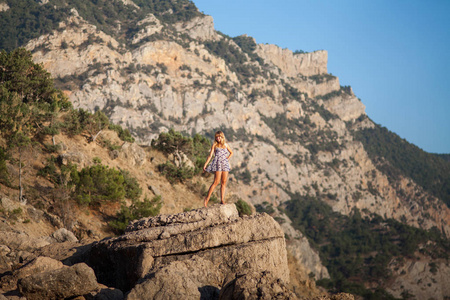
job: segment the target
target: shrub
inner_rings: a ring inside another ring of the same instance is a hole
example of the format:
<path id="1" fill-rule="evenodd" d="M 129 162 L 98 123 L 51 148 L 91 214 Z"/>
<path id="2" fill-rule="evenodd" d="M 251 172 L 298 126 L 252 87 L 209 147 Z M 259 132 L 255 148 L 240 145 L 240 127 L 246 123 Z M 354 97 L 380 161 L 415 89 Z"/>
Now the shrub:
<path id="1" fill-rule="evenodd" d="M 111 169 L 107 166 L 99 164 L 93 166 L 84 168 L 75 176 L 71 176 L 75 186 L 75 197 L 80 204 L 86 204 L 90 205 L 94 204 L 98 204 L 104 201 L 118 201 L 123 200 L 126 194 L 123 175 L 116 169 Z"/>
<path id="2" fill-rule="evenodd" d="M 0 183 L 7 185 L 10 185 L 9 174 L 6 163 L 7 157 L 8 159 L 6 152 L 3 148 L 0 147 Z"/>
<path id="3" fill-rule="evenodd" d="M 248 203 L 241 199 L 239 199 L 235 204 L 240 216 L 247 215 L 251 215 L 252 213 L 252 211 L 250 206 Z"/>
<path id="4" fill-rule="evenodd" d="M 175 166 L 172 162 L 168 161 L 167 162 L 162 164 L 158 165 L 158 170 L 167 178 L 169 182 L 173 184 L 179 182 L 183 182 L 188 179 L 191 179 L 194 175 L 194 169 L 193 169 L 189 167 L 182 167 L 184 166 L 179 167 Z"/>
<path id="5" fill-rule="evenodd" d="M 118 234 L 122 234 L 125 230 L 130 221 L 138 219 L 152 216 L 156 216 L 160 211 L 162 204 L 161 197 L 162 196 L 158 195 L 150 200 L 146 197 L 142 202 L 137 200 L 133 200 L 131 205 L 128 208 L 124 203 L 121 207 L 121 209 L 116 216 L 116 220 L 109 222 L 109 226 Z"/>

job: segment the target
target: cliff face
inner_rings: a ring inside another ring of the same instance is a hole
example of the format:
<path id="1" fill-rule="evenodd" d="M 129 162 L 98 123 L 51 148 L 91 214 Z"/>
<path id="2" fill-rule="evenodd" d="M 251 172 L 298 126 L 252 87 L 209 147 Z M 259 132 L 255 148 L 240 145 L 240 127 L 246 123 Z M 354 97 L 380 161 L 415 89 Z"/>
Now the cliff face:
<path id="1" fill-rule="evenodd" d="M 405 222 L 410 225 L 427 229 L 435 226 L 448 235 L 450 231 L 450 211 L 442 201 L 430 195 L 409 178 L 402 177 L 392 184 L 369 157 L 362 144 L 354 139 L 352 131 L 376 126 L 365 114 L 365 107 L 350 89 L 340 86 L 338 78 L 327 73 L 327 51 L 317 51 L 312 53 L 296 54 L 273 45 L 257 45 L 249 52 L 239 41 L 220 34 L 214 30 L 212 18 L 207 16 L 167 26 L 151 15 L 141 21 L 141 27 L 129 44 L 121 43 L 86 22 L 73 9 L 72 17 L 60 25 L 60 30 L 31 41 L 27 45 L 36 62 L 41 62 L 54 76 L 75 106 L 93 111 L 97 109 L 105 111 L 113 121 L 129 128 L 142 144 L 148 144 L 161 132 L 173 128 L 179 131 L 211 134 L 218 128 L 227 133 L 235 154 L 231 162 L 234 172 L 231 178 L 230 196 L 234 193 L 256 205 L 265 202 L 278 206 L 289 200 L 291 194 L 316 196 L 331 206 L 333 210 L 348 215 L 355 207 L 367 215 L 373 213 Z M 306 269 L 318 278 L 329 276 L 314 255 L 307 259 L 311 263 Z M 291 244 L 293 255 L 308 265 L 300 254 L 306 246 L 305 240 Z M 247 170 L 251 174 L 252 185 L 245 184 L 240 175 Z M 217 50 L 214 45 L 226 46 L 233 59 Z M 252 38 L 243 37 L 246 42 L 252 44 Z M 285 227 L 286 235 L 292 230 Z"/>
<path id="2" fill-rule="evenodd" d="M 93 246 L 90 256 L 90 261 L 100 281 L 110 286 L 114 286 L 124 291 L 132 290 L 127 299 L 142 299 L 143 295 L 151 299 L 162 293 L 171 298 L 175 295 L 200 295 L 202 290 L 219 290 L 239 274 L 267 271 L 287 284 L 289 280 L 289 276 L 283 231 L 273 219 L 266 214 L 240 218 L 234 204 L 229 204 L 210 207 L 173 215 L 161 215 L 157 217 L 140 220 L 129 225 L 125 235 L 101 241 Z"/>
<path id="3" fill-rule="evenodd" d="M 7 248 L 13 251 L 22 251 L 22 262 L 0 279 L 0 292 L 18 292 L 29 299 L 62 299 L 80 296 L 95 299 L 131 299 L 232 299 L 253 299 L 258 295 L 268 299 L 298 299 L 289 286 L 290 279 L 284 235 L 278 223 L 266 213 L 240 217 L 234 204 L 213 206 L 171 215 L 160 215 L 156 217 L 137 220 L 129 225 L 124 235 L 91 243 L 86 240 L 80 242 L 67 230 L 59 230 L 50 236 L 43 236 L 40 240 L 46 244 L 32 245 L 32 241 L 26 244 L 26 238 L 11 232 L 0 232 L 1 251 Z"/>

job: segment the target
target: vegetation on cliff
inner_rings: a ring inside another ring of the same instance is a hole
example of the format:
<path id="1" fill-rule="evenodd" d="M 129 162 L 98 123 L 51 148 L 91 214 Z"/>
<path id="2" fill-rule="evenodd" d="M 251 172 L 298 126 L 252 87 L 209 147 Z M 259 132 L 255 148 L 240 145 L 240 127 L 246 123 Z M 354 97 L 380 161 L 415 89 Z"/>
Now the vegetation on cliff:
<path id="1" fill-rule="evenodd" d="M 365 149 L 373 161 L 376 162 L 378 168 L 389 177 L 392 182 L 398 181 L 399 175 L 411 178 L 422 187 L 433 195 L 442 200 L 450 207 L 450 162 L 439 156 L 425 152 L 418 147 L 401 138 L 396 134 L 381 126 L 379 125 L 372 128 L 354 132 L 355 137 L 364 144 Z"/>
<path id="2" fill-rule="evenodd" d="M 126 5 L 121 1 L 113 1 L 105 0 L 93 1 L 71 0 L 50 0 L 46 5 L 33 0 L 7 0 L 6 2 L 10 8 L 6 11 L 0 13 L 0 28 L 2 28 L 2 35 L 0 35 L 0 50 L 11 51 L 22 46 L 30 40 L 59 29 L 59 23 L 65 20 L 72 14 L 71 10 L 75 9 L 81 17 L 104 32 L 113 36 L 118 40 L 126 41 L 133 34 L 140 29 L 136 23 L 151 13 L 166 23 L 170 24 L 181 21 L 187 21 L 201 14 L 190 0 L 174 1 L 144 0 L 133 0 L 139 9 L 131 5 Z"/>
<path id="3" fill-rule="evenodd" d="M 127 142 L 134 142 L 129 131 L 111 123 L 102 112 L 91 113 L 84 110 L 74 110 L 70 103 L 60 90 L 55 89 L 50 74 L 39 65 L 32 62 L 31 53 L 22 48 L 9 52 L 0 51 L 0 113 L 2 117 L 0 123 L 0 183 L 20 191 L 18 200 L 23 200 L 25 187 L 27 191 L 27 201 L 39 203 L 39 187 L 23 186 L 24 169 L 38 152 L 46 159 L 46 163 L 33 175 L 45 179 L 54 186 L 53 195 L 60 202 L 75 200 L 80 204 L 96 207 L 106 202 L 118 202 L 124 203 L 115 223 L 111 223 L 115 229 L 123 229 L 123 223 L 137 217 L 156 215 L 161 207 L 160 199 L 139 201 L 142 191 L 137 181 L 127 171 L 114 169 L 102 164 L 100 158 L 94 158 L 94 164 L 80 169 L 70 162 L 63 162 L 62 156 L 55 157 L 62 145 L 55 143 L 54 137 L 61 133 L 74 137 L 82 135 L 88 142 L 96 142 L 110 150 L 117 149 L 107 139 L 96 139 L 103 130 L 109 129 L 117 132 L 118 137 Z M 16 166 L 18 170 L 18 179 L 11 175 L 7 166 L 8 163 Z M 125 205 L 125 199 L 132 202 L 131 208 Z M 27 170 L 28 176 L 33 171 Z"/>
<path id="4" fill-rule="evenodd" d="M 397 260 L 408 258 L 414 259 L 417 252 L 437 259 L 441 258 L 448 259 L 449 255 L 447 251 L 450 247 L 450 240 L 443 236 L 436 227 L 428 231 L 409 226 L 392 219 L 385 219 L 378 215 L 372 213 L 370 217 L 362 217 L 360 211 L 355 208 L 350 216 L 345 216 L 333 211 L 331 207 L 316 197 L 293 195 L 292 200 L 286 203 L 285 211 L 292 221 L 294 226 L 306 235 L 311 243 L 319 252 L 322 261 L 329 271 L 331 279 L 320 280 L 318 283 L 331 290 L 346 292 L 363 296 L 367 299 L 394 299 L 382 290 L 384 285 L 392 276 L 388 266 Z M 377 287 L 371 290 L 366 288 L 366 283 Z"/>

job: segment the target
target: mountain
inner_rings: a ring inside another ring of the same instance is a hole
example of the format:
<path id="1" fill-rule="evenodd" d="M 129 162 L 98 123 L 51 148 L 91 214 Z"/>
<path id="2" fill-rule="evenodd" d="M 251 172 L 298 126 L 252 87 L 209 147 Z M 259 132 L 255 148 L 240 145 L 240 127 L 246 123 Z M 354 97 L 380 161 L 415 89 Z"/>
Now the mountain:
<path id="1" fill-rule="evenodd" d="M 192 136 L 198 133 L 211 138 L 216 130 L 223 130 L 234 152 L 228 197 L 239 197 L 251 203 L 259 211 L 268 212 L 278 220 L 286 234 L 288 254 L 292 256 L 291 263 L 330 288 L 362 294 L 383 289 L 396 297 L 431 295 L 437 299 L 450 296 L 443 277 L 448 271 L 448 258 L 439 251 L 430 250 L 434 245 L 441 250 L 450 232 L 450 163 L 439 157 L 425 152 L 372 121 L 366 114 L 364 105 L 348 86 L 340 86 L 338 78 L 327 72 L 327 51 L 297 53 L 268 44 L 257 44 L 253 38 L 244 35 L 233 38 L 215 30 L 212 17 L 201 14 L 190 1 L 100 1 L 91 2 L 72 0 L 28 1 L 10 1 L 1 3 L 0 22 L 7 33 L 0 38 L 0 48 L 8 50 L 23 46 L 33 53 L 33 58 L 52 74 L 57 87 L 63 91 L 75 108 L 81 108 L 92 112 L 101 111 L 114 123 L 128 129 L 140 145 L 151 145 L 151 141 L 170 129 Z M 350 265 L 365 267 L 350 272 L 340 249 L 349 244 L 385 245 L 386 246 L 348 251 Z M 402 248 L 393 252 L 387 249 L 396 245 Z M 180 205 L 174 205 L 173 212 L 181 209 Z M 352 235 L 359 226 L 361 233 Z M 379 242 L 367 241 L 376 237 Z"/>

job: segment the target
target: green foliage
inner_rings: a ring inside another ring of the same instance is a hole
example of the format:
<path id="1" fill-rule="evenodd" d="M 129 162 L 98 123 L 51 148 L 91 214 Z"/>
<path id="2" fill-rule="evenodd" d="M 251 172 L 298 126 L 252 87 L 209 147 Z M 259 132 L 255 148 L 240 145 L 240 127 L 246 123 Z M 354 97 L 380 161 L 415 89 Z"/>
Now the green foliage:
<path id="1" fill-rule="evenodd" d="M 167 162 L 162 164 L 158 165 L 158 170 L 167 178 L 169 182 L 173 184 L 179 182 L 184 183 L 187 179 L 191 179 L 194 175 L 194 170 L 191 168 L 182 166 L 178 167 L 173 164 L 172 162 L 168 161 Z"/>
<path id="2" fill-rule="evenodd" d="M 142 190 L 136 179 L 130 175 L 128 171 L 112 169 L 107 166 L 97 163 L 96 165 L 84 168 L 79 173 L 76 169 L 72 170 L 71 177 L 71 182 L 74 184 L 75 188 L 74 196 L 80 204 L 84 204 L 95 205 L 105 201 L 111 201 L 115 202 L 120 201 L 126 198 L 129 199 L 136 200 L 142 195 Z"/>
<path id="3" fill-rule="evenodd" d="M 59 29 L 59 23 L 66 20 L 71 14 L 71 9 L 75 8 L 83 19 L 96 26 L 100 30 L 126 43 L 132 34 L 136 33 L 140 28 L 136 23 L 151 13 L 164 22 L 171 24 L 182 21 L 188 21 L 197 16 L 202 15 L 191 1 L 187 0 L 175 1 L 145 0 L 132 1 L 141 8 L 137 9 L 130 5 L 126 5 L 121 1 L 98 0 L 94 1 L 74 0 L 53 0 L 48 4 L 43 5 L 33 0 L 7 0 L 10 9 L 1 13 L 0 24 L 2 31 L 0 38 L 0 48 L 9 51 L 23 45 L 32 39 Z M 68 47 L 67 43 L 63 42 L 60 47 L 64 48 Z M 118 29 L 117 23 L 121 25 Z"/>
<path id="4" fill-rule="evenodd" d="M 430 193 L 443 201 L 450 207 L 450 162 L 447 161 L 433 154 L 427 153 L 384 127 L 377 125 L 375 127 L 353 132 L 356 139 L 362 142 L 371 159 L 377 163 L 377 167 L 390 178 L 391 182 L 399 179 L 399 175 L 403 175 L 412 179 Z"/>
<path id="5" fill-rule="evenodd" d="M 55 89 L 50 75 L 40 64 L 35 64 L 32 60 L 31 53 L 23 48 L 19 48 L 9 53 L 0 50 L 0 83 L 0 114 L 2 117 L 0 120 L 0 134 L 9 141 L 17 132 L 21 132 L 27 136 L 33 136 L 45 126 L 44 123 L 48 123 L 50 117 L 54 112 L 72 107 L 70 103 L 61 91 Z"/>
<path id="6" fill-rule="evenodd" d="M 80 204 L 93 205 L 106 201 L 118 201 L 123 200 L 126 194 L 123 175 L 119 171 L 97 163 L 96 165 L 84 168 L 75 176 L 71 176 L 75 186 L 75 198 Z"/>
<path id="7" fill-rule="evenodd" d="M 261 204 L 259 204 L 255 205 L 255 208 L 258 213 L 263 213 L 263 212 L 268 214 L 271 215 L 275 213 L 275 209 L 274 209 L 272 204 L 271 204 L 266 201 L 265 201 Z"/>
<path id="8" fill-rule="evenodd" d="M 244 83 L 249 83 L 251 77 L 255 77 L 262 74 L 261 70 L 256 66 L 252 64 L 247 64 L 247 59 L 242 50 L 229 42 L 227 39 L 222 39 L 219 41 L 208 41 L 204 42 L 205 47 L 214 55 L 224 59 L 231 71 L 235 72 L 238 76 L 240 81 Z M 253 53 L 251 57 L 255 57 L 256 54 Z"/>
<path id="9" fill-rule="evenodd" d="M 236 207 L 238 211 L 240 216 L 247 215 L 251 215 L 252 213 L 252 211 L 250 206 L 248 203 L 241 199 L 239 199 L 235 204 Z"/>
<path id="10" fill-rule="evenodd" d="M 419 250 L 434 258 L 439 257 L 448 258 L 447 250 L 450 245 L 450 241 L 441 235 L 437 229 L 427 231 L 406 225 L 392 219 L 384 219 L 374 213 L 370 218 L 361 216 L 358 210 L 354 210 L 350 216 L 344 216 L 332 211 L 331 207 L 314 197 L 294 195 L 291 200 L 287 203 L 285 211 L 293 222 L 294 227 L 304 233 L 308 238 L 313 246 L 319 251 L 322 262 L 328 270 L 332 279 L 318 282 L 328 288 L 333 288 L 339 291 L 357 294 L 366 297 L 377 292 L 366 290 L 360 280 L 361 279 L 368 283 L 388 280 L 390 275 L 388 265 L 393 258 L 402 257 L 414 258 L 414 252 Z"/>
<path id="11" fill-rule="evenodd" d="M 73 136 L 81 134 L 85 130 L 90 119 L 90 115 L 91 115 L 87 110 L 81 109 L 77 109 L 79 110 L 71 110 L 65 117 L 65 131 L 69 136 Z"/>
<path id="12" fill-rule="evenodd" d="M 130 173 L 131 172 L 129 172 L 125 170 L 121 170 L 122 175 L 124 179 L 125 193 L 125 197 L 128 199 L 139 199 L 142 193 L 142 190 L 136 178 L 132 177 Z"/>
<path id="13" fill-rule="evenodd" d="M 70 110 L 68 114 L 65 115 L 64 131 L 70 136 L 79 135 L 85 133 L 89 134 L 91 139 L 95 138 L 96 134 L 105 129 L 108 128 L 117 132 L 120 139 L 127 142 L 133 143 L 134 139 L 131 135 L 130 131 L 127 129 L 124 130 L 121 126 L 111 123 L 106 115 L 102 111 L 98 111 L 93 114 L 86 110 L 79 108 L 81 109 L 75 110 Z"/>
<path id="14" fill-rule="evenodd" d="M 44 34 L 49 33 L 56 28 L 57 24 L 62 21 L 68 14 L 68 9 L 61 9 L 55 10 L 53 5 L 40 5 L 37 1 L 29 0 L 7 0 L 6 2 L 11 9 L 1 13 L 0 22 L 0 28 L 2 28 L 2 33 L 0 36 L 0 49 L 11 51 L 16 48 L 22 46 L 31 39 L 36 38 Z"/>
<path id="15" fill-rule="evenodd" d="M 156 216 L 160 211 L 162 205 L 161 196 L 159 195 L 151 199 L 145 198 L 144 201 L 133 200 L 131 205 L 127 207 L 124 203 L 121 207 L 121 209 L 116 216 L 116 220 L 111 221 L 109 224 L 117 234 L 123 234 L 130 221 L 143 218 L 152 216 Z"/>
<path id="16" fill-rule="evenodd" d="M 233 169 L 232 174 L 234 174 L 236 179 L 241 181 L 245 184 L 248 185 L 251 183 L 252 179 L 251 172 L 247 169 L 249 168 L 245 168 L 242 172 L 234 171 Z"/>
<path id="17" fill-rule="evenodd" d="M 132 137 L 130 132 L 128 129 L 124 129 L 119 125 L 114 124 L 110 123 L 109 125 L 109 129 L 117 132 L 120 139 L 126 142 L 134 143 L 135 139 Z"/>
<path id="18" fill-rule="evenodd" d="M 0 183 L 6 185 L 10 186 L 9 173 L 7 168 L 6 161 L 8 160 L 8 156 L 7 153 L 4 148 L 0 147 Z"/>
<path id="19" fill-rule="evenodd" d="M 193 138 L 184 136 L 179 132 L 171 129 L 166 133 L 161 133 L 158 138 L 151 143 L 152 147 L 162 152 L 167 155 L 171 154 L 180 155 L 183 153 L 195 164 L 195 170 L 190 170 L 182 165 L 183 170 L 177 171 L 174 169 L 177 167 L 170 163 L 163 164 L 160 168 L 160 171 L 165 172 L 165 174 L 173 174 L 169 177 L 178 178 L 184 180 L 187 178 L 191 178 L 189 174 L 193 171 L 193 174 L 199 174 L 202 170 L 204 164 L 209 153 L 211 147 L 210 143 L 206 137 L 196 134 Z M 180 180 L 178 179 L 174 181 Z"/>
<path id="20" fill-rule="evenodd" d="M 48 159 L 47 157 L 47 162 L 45 166 L 41 169 L 38 171 L 37 175 L 47 179 L 52 182 L 55 183 L 59 183 L 59 175 L 60 175 L 58 171 L 57 160 L 52 154 Z"/>
<path id="21" fill-rule="evenodd" d="M 242 35 L 240 36 L 234 37 L 233 40 L 242 50 L 244 52 L 248 54 L 252 61 L 257 61 L 261 63 L 264 61 L 254 52 L 256 49 L 257 45 L 255 41 L 252 37 L 244 36 L 246 35 Z"/>

